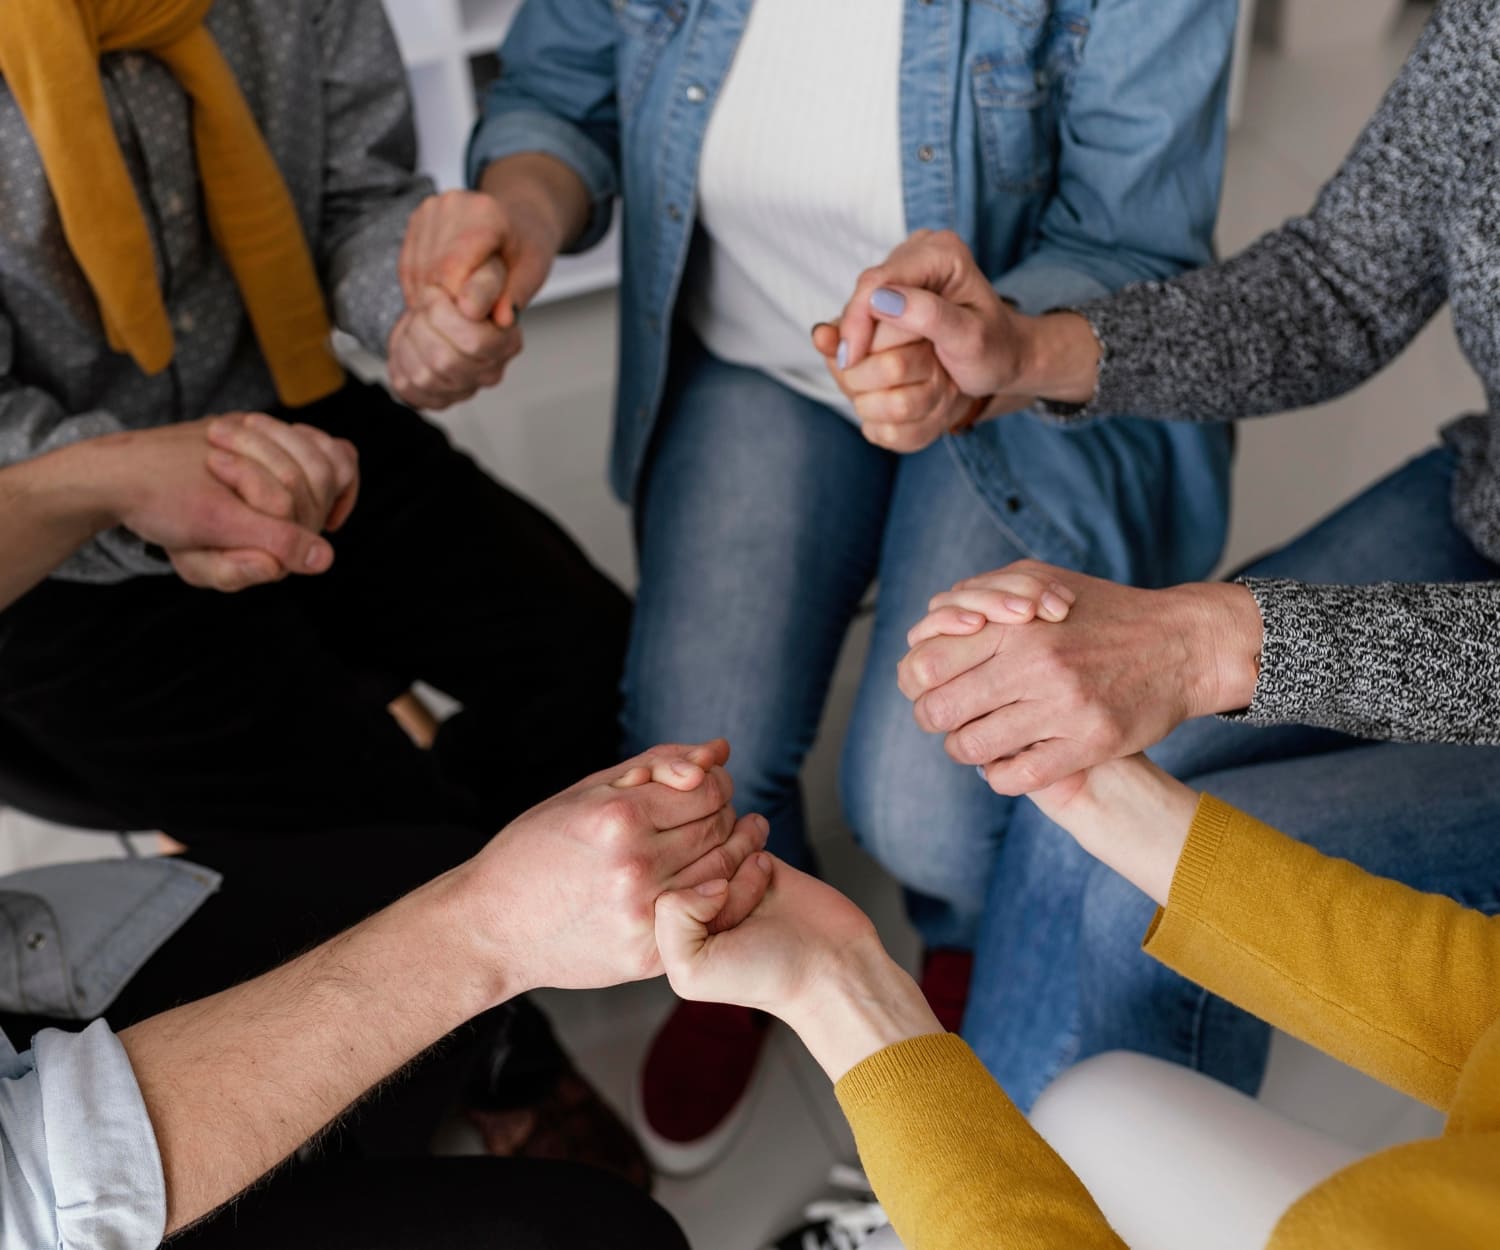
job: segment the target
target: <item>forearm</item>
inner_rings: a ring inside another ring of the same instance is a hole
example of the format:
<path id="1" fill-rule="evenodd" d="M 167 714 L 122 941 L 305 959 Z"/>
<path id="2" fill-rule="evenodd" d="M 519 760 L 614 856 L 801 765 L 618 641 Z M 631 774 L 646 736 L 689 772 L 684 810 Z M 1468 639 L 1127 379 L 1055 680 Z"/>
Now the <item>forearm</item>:
<path id="1" fill-rule="evenodd" d="M 1146 951 L 1184 975 L 1320 1049 L 1441 1109 L 1450 1106 L 1462 1068 L 1500 1010 L 1500 924 L 1453 901 L 1372 876 L 1347 862 L 1325 856 L 1208 797 L 1196 817 L 1166 909 L 1147 936 Z"/>
<path id="2" fill-rule="evenodd" d="M 9 606 L 47 577 L 101 531 L 114 524 L 107 501 L 97 483 L 78 472 L 78 462 L 93 455 L 82 443 L 0 469 L 0 514 L 6 521 L 0 528 L 0 609 Z"/>
<path id="3" fill-rule="evenodd" d="M 567 251 L 581 238 L 590 223 L 592 208 L 590 191 L 583 178 L 562 160 L 541 152 L 523 152 L 501 158 L 487 165 L 480 179 L 480 189 L 508 208 L 530 216 L 544 225 L 554 255 Z"/>
<path id="4" fill-rule="evenodd" d="M 272 1169 L 365 1094 L 463 1022 L 507 998 L 506 977 L 480 939 L 485 927 L 472 899 L 465 868 L 434 882 L 332 942 L 250 983 L 149 1020 L 121 1034 L 155 1128 L 166 1176 L 169 1232 L 180 1230 L 212 1212 Z"/>

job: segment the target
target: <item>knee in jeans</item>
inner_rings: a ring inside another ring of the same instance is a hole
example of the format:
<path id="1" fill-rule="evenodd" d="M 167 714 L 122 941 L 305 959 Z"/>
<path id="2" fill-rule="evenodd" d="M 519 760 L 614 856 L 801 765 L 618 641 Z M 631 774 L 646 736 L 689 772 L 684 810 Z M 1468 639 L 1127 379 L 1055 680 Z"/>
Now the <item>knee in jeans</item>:
<path id="1" fill-rule="evenodd" d="M 947 813 L 931 785 L 893 770 L 880 771 L 851 767 L 847 761 L 840 781 L 844 814 L 860 846 L 905 886 L 925 893 L 945 894 L 957 841 L 972 832 L 972 816 Z"/>

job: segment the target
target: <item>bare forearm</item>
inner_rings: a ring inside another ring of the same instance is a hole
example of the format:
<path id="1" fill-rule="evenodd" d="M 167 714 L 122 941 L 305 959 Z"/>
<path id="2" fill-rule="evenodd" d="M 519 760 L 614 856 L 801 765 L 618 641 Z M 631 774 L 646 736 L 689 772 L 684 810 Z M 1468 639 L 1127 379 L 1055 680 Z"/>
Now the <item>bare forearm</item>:
<path id="1" fill-rule="evenodd" d="M 553 243 L 554 254 L 562 252 L 582 235 L 589 222 L 592 205 L 586 184 L 569 166 L 552 156 L 541 153 L 520 153 L 497 160 L 487 167 L 481 179 L 480 189 L 502 204 L 532 214 L 546 225 Z"/>
<path id="2" fill-rule="evenodd" d="M 77 462 L 89 454 L 80 443 L 32 460 L 0 469 L 0 558 L 0 609 L 6 608 L 42 581 L 90 539 L 113 523 L 102 491 L 79 472 Z"/>
<path id="3" fill-rule="evenodd" d="M 168 1232 L 178 1231 L 211 1213 L 272 1169 L 369 1091 L 459 1025 L 508 996 L 504 978 L 477 943 L 482 924 L 465 922 L 472 909 L 462 869 L 433 883 L 332 942 L 253 982 L 143 1022 L 121 1034 L 153 1122 L 163 1162 L 168 1196 Z"/>
<path id="4" fill-rule="evenodd" d="M 837 1082 L 855 1067 L 882 1050 L 907 1040 L 945 1032 L 912 978 L 875 942 L 867 949 L 846 952 L 841 966 L 809 990 L 803 1001 L 788 1005 L 781 1017 L 793 1028 L 832 1081 Z"/>

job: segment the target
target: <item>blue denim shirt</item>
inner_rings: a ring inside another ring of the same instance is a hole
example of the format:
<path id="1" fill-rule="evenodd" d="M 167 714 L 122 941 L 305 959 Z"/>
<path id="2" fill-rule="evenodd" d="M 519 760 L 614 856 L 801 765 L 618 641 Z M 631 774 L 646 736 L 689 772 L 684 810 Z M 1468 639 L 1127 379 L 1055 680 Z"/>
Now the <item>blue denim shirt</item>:
<path id="1" fill-rule="evenodd" d="M 1097 298 L 1135 280 L 1162 278 L 1210 262 L 1222 175 L 1227 85 L 1239 0 L 907 0 L 902 75 L 903 177 L 908 229 L 953 229 L 966 239 L 1002 294 L 1030 312 Z M 502 73 L 490 91 L 469 148 L 471 181 L 496 159 L 520 152 L 547 152 L 574 168 L 589 188 L 595 208 L 580 250 L 603 237 L 617 196 L 624 204 L 621 360 L 612 482 L 623 498 L 632 498 L 664 393 L 674 312 L 694 230 L 697 168 L 708 120 L 744 29 L 752 0 L 526 0 L 501 51 Z M 1199 430 L 1181 436 L 1214 443 L 1226 434 Z M 984 426 L 960 443 L 985 439 Z"/>
<path id="2" fill-rule="evenodd" d="M 0 1033 L 0 1250 L 156 1250 L 165 1229 L 166 1193 L 161 1161 L 149 1115 L 125 1050 L 103 1019 L 79 1033 L 43 1030 L 23 1056 Z M 86 1021 L 102 1013 L 141 966 L 219 886 L 218 875 L 174 858 L 59 865 L 0 877 L 0 1011 Z"/>

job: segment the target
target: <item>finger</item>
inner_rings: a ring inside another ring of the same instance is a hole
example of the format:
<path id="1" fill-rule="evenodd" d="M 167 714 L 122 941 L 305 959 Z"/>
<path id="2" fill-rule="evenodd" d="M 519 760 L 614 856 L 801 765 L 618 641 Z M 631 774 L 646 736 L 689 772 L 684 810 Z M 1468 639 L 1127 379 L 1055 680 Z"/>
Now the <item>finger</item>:
<path id="1" fill-rule="evenodd" d="M 285 486 L 261 463 L 232 452 L 215 450 L 208 454 L 205 464 L 211 476 L 231 490 L 249 507 L 268 516 L 289 520 L 295 515 L 297 502 L 292 492 Z"/>
<path id="2" fill-rule="evenodd" d="M 312 427 L 304 425 L 293 426 L 259 413 L 247 414 L 246 425 L 272 440 L 296 462 L 323 513 L 320 520 L 324 522 L 345 485 L 343 469 L 337 465 Z"/>
<path id="3" fill-rule="evenodd" d="M 930 344 L 922 341 L 909 343 L 873 353 L 859 364 L 844 371 L 844 380 L 849 389 L 856 393 L 883 392 L 932 381 L 941 371 Z"/>
<path id="4" fill-rule="evenodd" d="M 1102 762 L 1083 743 L 1068 739 L 1056 739 L 1036 744 L 1013 758 L 992 763 L 984 769 L 985 780 L 997 794 L 1009 797 L 1019 797 L 1043 790 Z"/>
<path id="5" fill-rule="evenodd" d="M 980 631 L 988 622 L 987 616 L 979 613 L 954 607 L 931 612 L 914 626 L 907 635 L 908 648 L 914 647 L 932 638 L 939 637 L 961 637 L 970 636 Z"/>
<path id="6" fill-rule="evenodd" d="M 652 840 L 648 852 L 657 880 L 669 889 L 673 884 L 691 885 L 717 877 L 729 878 L 739 863 L 725 849 L 737 829 L 738 820 L 733 808 L 726 805 L 706 816 L 660 834 Z M 701 865 L 696 872 L 689 872 L 696 865 Z"/>
<path id="7" fill-rule="evenodd" d="M 424 313 L 414 317 L 408 334 L 410 353 L 407 363 L 411 385 L 429 401 L 428 406 L 445 407 L 468 397 L 477 387 L 468 380 L 468 369 L 472 367 L 457 349 L 438 333 L 429 316 Z"/>
<path id="8" fill-rule="evenodd" d="M 847 368 L 858 365 L 874 347 L 880 323 L 870 302 L 875 291 L 897 280 L 912 286 L 942 289 L 952 275 L 953 263 L 938 247 L 932 245 L 930 232 L 918 231 L 893 251 L 885 263 L 861 273 L 853 294 L 840 319 L 840 336 L 846 346 L 845 361 Z"/>
<path id="9" fill-rule="evenodd" d="M 709 925 L 710 933 L 715 934 L 736 928 L 752 915 L 765 899 L 774 880 L 774 858 L 762 851 L 748 857 L 730 882 L 729 897 L 720 913 Z"/>
<path id="10" fill-rule="evenodd" d="M 946 736 L 943 749 L 955 763 L 971 766 L 984 766 L 1016 756 L 1052 736 L 1053 726 L 1048 707 L 1035 701 L 1024 701 L 1007 705 L 966 724 Z"/>
<path id="11" fill-rule="evenodd" d="M 335 503 L 325 528 L 329 532 L 337 532 L 343 527 L 354 511 L 358 501 L 360 490 L 360 477 L 357 464 L 357 453 L 352 444 L 342 440 L 334 440 L 355 457 L 355 473 Z"/>
<path id="12" fill-rule="evenodd" d="M 733 798 L 733 782 L 722 768 L 715 767 L 707 771 L 700 783 L 686 790 L 652 781 L 630 789 L 630 795 L 639 817 L 674 844 L 690 842 L 683 832 L 694 824 L 728 808 Z M 674 872 L 711 848 L 705 843 L 677 862 Z"/>
<path id="13" fill-rule="evenodd" d="M 477 322 L 487 322 L 494 312 L 508 280 L 508 269 L 498 257 L 492 257 L 477 269 L 465 283 L 456 302 L 457 309 L 467 319 Z"/>
<path id="14" fill-rule="evenodd" d="M 432 288 L 422 310 L 422 314 L 435 333 L 462 359 L 478 366 L 491 366 L 505 362 L 513 356 L 511 344 L 516 331 L 499 330 L 487 317 L 477 321 L 466 317 L 457 304 L 438 288 Z"/>
<path id="15" fill-rule="evenodd" d="M 813 327 L 812 338 L 814 349 L 828 361 L 836 366 L 840 344 L 840 334 L 838 326 L 828 323 L 821 323 Z"/>
<path id="16" fill-rule="evenodd" d="M 915 384 L 902 386 L 895 389 L 857 393 L 852 397 L 856 416 L 866 425 L 935 425 L 939 431 L 945 431 L 949 425 L 947 409 L 953 393 L 944 381 L 931 377 Z M 870 357 L 872 362 L 880 357 Z"/>
<path id="17" fill-rule="evenodd" d="M 982 614 L 997 623 L 1009 624 L 1022 623 L 1037 618 L 1053 623 L 1060 623 L 1069 617 L 1076 599 L 1059 584 L 1045 582 L 1025 575 L 1015 575 L 1009 583 L 986 588 L 947 592 L 934 598 L 931 605 L 934 609 L 952 607 Z"/>
<path id="18" fill-rule="evenodd" d="M 1029 576 L 1058 587 L 1061 594 L 1071 603 L 1076 603 L 1077 594 L 1067 583 L 1067 578 L 1081 576 L 1037 560 L 1022 559 L 1000 569 L 979 574 L 962 580 L 954 586 L 953 590 L 1007 588 L 1007 579 L 1016 574 Z"/>
<path id="19" fill-rule="evenodd" d="M 867 442 L 890 452 L 902 455 L 912 455 L 925 450 L 940 440 L 946 432 L 945 425 L 939 419 L 911 424 L 864 423 L 860 428 Z"/>
<path id="20" fill-rule="evenodd" d="M 229 500 L 211 525 L 209 537 L 214 540 L 215 549 L 229 551 L 253 550 L 265 553 L 276 560 L 284 572 L 302 575 L 319 575 L 328 571 L 334 563 L 333 547 L 316 532 L 290 521 L 267 516 L 236 500 Z"/>
<path id="21" fill-rule="evenodd" d="M 188 585 L 228 594 L 238 593 L 255 586 L 269 584 L 282 580 L 287 575 L 277 560 L 266 553 L 258 551 L 231 551 L 204 550 L 173 553 L 172 562 L 179 575 Z"/>
<path id="22" fill-rule="evenodd" d="M 269 434 L 263 423 L 251 422 L 248 414 L 242 418 L 214 420 L 208 427 L 208 439 L 216 447 L 256 461 L 264 466 L 292 494 L 296 504 L 296 514 L 311 525 L 314 520 L 320 528 L 326 514 L 315 499 L 313 488 L 298 461 Z"/>
<path id="23" fill-rule="evenodd" d="M 551 269 L 551 258 L 536 249 L 524 247 L 508 249 L 504 255 L 509 270 L 506 285 L 497 303 L 494 318 L 497 325 L 504 330 L 514 327 L 522 311 L 531 304 L 545 283 Z"/>
<path id="24" fill-rule="evenodd" d="M 709 937 L 709 926 L 729 901 L 730 883 L 726 878 L 702 883 L 697 887 L 671 891 L 661 895 L 655 903 L 655 935 L 663 967 L 676 987 L 678 978 L 689 972 Z"/>
<path id="25" fill-rule="evenodd" d="M 917 699 L 981 665 L 994 656 L 996 645 L 992 627 L 972 636 L 955 638 L 945 637 L 931 639 L 912 649 L 898 666 L 898 682 L 903 693 L 910 699 Z"/>
<path id="26" fill-rule="evenodd" d="M 721 843 L 710 847 L 703 855 L 676 874 L 668 886 L 673 889 L 688 887 L 720 877 L 727 879 L 733 877 L 748 857 L 764 849 L 769 836 L 770 826 L 763 816 L 751 815 L 735 822 L 731 815 L 730 833 Z"/>

